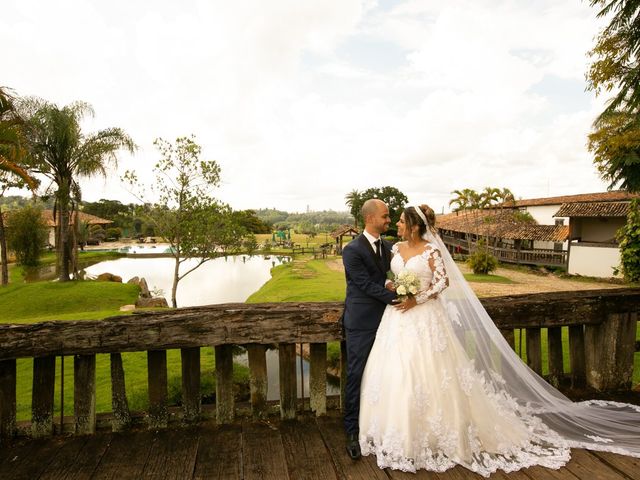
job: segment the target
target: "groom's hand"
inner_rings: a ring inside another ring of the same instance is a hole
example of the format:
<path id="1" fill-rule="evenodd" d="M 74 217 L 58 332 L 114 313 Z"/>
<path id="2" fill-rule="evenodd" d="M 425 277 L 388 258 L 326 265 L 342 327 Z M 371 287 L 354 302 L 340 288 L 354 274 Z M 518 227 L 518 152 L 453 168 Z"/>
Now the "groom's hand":
<path id="1" fill-rule="evenodd" d="M 393 292 L 397 291 L 396 290 L 396 288 L 393 282 L 389 281 L 387 281 L 385 285 L 385 288 L 390 291 Z"/>

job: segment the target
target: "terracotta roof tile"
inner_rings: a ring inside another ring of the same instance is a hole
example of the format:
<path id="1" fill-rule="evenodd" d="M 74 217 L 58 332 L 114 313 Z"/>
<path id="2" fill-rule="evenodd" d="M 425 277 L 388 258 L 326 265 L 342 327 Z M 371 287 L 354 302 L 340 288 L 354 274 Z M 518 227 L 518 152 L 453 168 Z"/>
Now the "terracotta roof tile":
<path id="1" fill-rule="evenodd" d="M 585 202 L 581 203 L 564 203 L 553 217 L 625 217 L 628 215 L 629 211 L 630 202 Z"/>
<path id="2" fill-rule="evenodd" d="M 640 198 L 640 194 L 634 194 L 624 191 L 607 191 L 609 192 L 604 192 L 572 195 L 531 199 L 518 200 L 513 204 L 506 204 L 506 206 L 514 206 L 518 207 L 531 206 L 554 205 L 558 204 L 582 202 L 609 202 L 626 200 L 630 200 L 634 198 Z"/>
<path id="3" fill-rule="evenodd" d="M 351 233 L 358 235 L 360 232 L 354 226 L 350 225 L 342 225 L 342 226 L 330 233 L 330 236 L 334 238 Z"/>

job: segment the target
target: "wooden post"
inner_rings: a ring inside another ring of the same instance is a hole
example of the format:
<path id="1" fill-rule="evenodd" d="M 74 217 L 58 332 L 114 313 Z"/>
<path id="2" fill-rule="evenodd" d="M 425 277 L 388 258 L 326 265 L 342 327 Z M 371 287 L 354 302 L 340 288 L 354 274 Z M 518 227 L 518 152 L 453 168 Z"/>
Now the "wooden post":
<path id="1" fill-rule="evenodd" d="M 346 403 L 346 391 L 347 369 L 347 358 L 346 341 L 340 341 L 340 408 L 344 411 Z"/>
<path id="2" fill-rule="evenodd" d="M 224 424 L 233 422 L 235 413 L 233 385 L 233 364 L 232 345 L 219 345 L 215 347 L 216 390 L 216 417 L 218 424 Z"/>
<path id="3" fill-rule="evenodd" d="M 251 403 L 252 413 L 255 418 L 261 418 L 266 416 L 266 406 L 268 387 L 268 382 L 266 356 L 266 346 L 258 344 L 250 344 L 246 346 L 248 354 L 249 367 L 250 371 L 250 381 Z"/>
<path id="4" fill-rule="evenodd" d="M 327 361 L 327 343 L 310 343 L 310 407 L 316 416 L 326 415 Z"/>
<path id="5" fill-rule="evenodd" d="M 296 415 L 296 405 L 297 389 L 296 368 L 295 361 L 296 359 L 295 344 L 291 343 L 279 343 L 279 372 L 280 394 L 280 410 L 282 419 L 295 419 Z"/>
<path id="6" fill-rule="evenodd" d="M 14 436 L 16 432 L 16 359 L 0 361 L 0 439 L 5 438 L 10 438 Z"/>
<path id="7" fill-rule="evenodd" d="M 581 388 L 585 386 L 586 382 L 585 349 L 584 326 L 582 325 L 569 326 L 569 347 L 571 371 L 571 380 L 572 388 Z"/>
<path id="8" fill-rule="evenodd" d="M 166 350 L 149 350 L 147 353 L 148 375 L 149 409 L 148 419 L 150 428 L 165 428 L 168 424 L 168 411 L 167 407 L 168 399 Z"/>
<path id="9" fill-rule="evenodd" d="M 53 414 L 54 400 L 55 378 L 55 370 L 56 356 L 34 357 L 33 370 L 32 407 L 32 437 L 40 437 L 52 435 L 53 431 Z"/>
<path id="10" fill-rule="evenodd" d="M 74 405 L 75 427 L 75 433 L 80 435 L 87 434 L 94 434 L 96 429 L 96 359 L 95 355 L 74 355 Z"/>
<path id="11" fill-rule="evenodd" d="M 515 350 L 515 337 L 513 328 L 509 328 L 511 329 L 500 329 L 500 331 L 502 335 L 508 343 L 513 350 Z"/>
<path id="12" fill-rule="evenodd" d="M 200 347 L 186 348 L 181 349 L 182 383 L 183 418 L 185 422 L 191 422 L 196 421 L 200 417 L 201 411 L 200 376 L 201 372 L 200 363 Z"/>
<path id="13" fill-rule="evenodd" d="M 112 431 L 119 432 L 127 429 L 131 423 L 131 417 L 126 394 L 125 380 L 121 354 L 119 353 L 112 353 L 110 356 L 111 371 L 112 393 Z"/>
<path id="14" fill-rule="evenodd" d="M 630 389 L 633 371 L 637 322 L 637 313 L 623 313 L 621 314 L 609 314 L 600 325 L 585 325 L 585 356 L 587 385 L 599 391 L 607 390 Z"/>
<path id="15" fill-rule="evenodd" d="M 542 373 L 541 343 L 540 328 L 526 328 L 527 365 L 539 375 L 543 374 Z"/>
<path id="16" fill-rule="evenodd" d="M 549 377 L 549 381 L 556 389 L 559 385 L 560 381 L 564 374 L 563 363 L 562 336 L 561 327 L 552 327 L 548 329 L 548 355 Z"/>

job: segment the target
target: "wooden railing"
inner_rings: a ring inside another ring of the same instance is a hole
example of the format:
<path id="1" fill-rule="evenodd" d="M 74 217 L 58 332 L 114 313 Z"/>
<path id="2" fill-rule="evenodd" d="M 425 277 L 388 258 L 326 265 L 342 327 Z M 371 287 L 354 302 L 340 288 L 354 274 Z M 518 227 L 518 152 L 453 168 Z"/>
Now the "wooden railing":
<path id="1" fill-rule="evenodd" d="M 541 249 L 522 249 L 503 247 L 497 247 L 489 245 L 487 248 L 499 261 L 507 263 L 547 266 L 566 266 L 568 261 L 568 252 L 565 250 Z M 469 241 L 459 238 L 443 234 L 442 239 L 447 246 L 455 247 L 459 247 L 468 252 L 469 250 Z M 471 242 L 474 246 L 476 242 Z"/>
<path id="2" fill-rule="evenodd" d="M 147 351 L 149 408 L 147 415 L 148 425 L 154 428 L 166 426 L 169 420 L 167 386 L 167 349 L 180 349 L 182 361 L 182 417 L 184 421 L 197 420 L 202 412 L 200 388 L 200 346 L 215 346 L 216 401 L 215 410 L 218 424 L 232 422 L 236 416 L 232 380 L 232 345 L 242 345 L 247 348 L 250 373 L 251 409 L 256 418 L 263 415 L 267 407 L 266 345 L 277 344 L 279 349 L 280 414 L 283 419 L 295 418 L 297 411 L 296 344 L 310 344 L 310 410 L 321 416 L 327 411 L 327 342 L 342 340 L 342 332 L 338 320 L 342 311 L 342 303 L 286 303 L 282 304 L 228 304 L 145 313 L 96 321 L 47 322 L 27 325 L 0 325 L 0 438 L 16 434 L 16 358 L 33 358 L 32 418 L 30 431 L 33 436 L 51 435 L 54 431 L 54 392 L 56 356 L 74 356 L 74 404 L 75 434 L 92 434 L 96 428 L 96 354 L 109 353 L 111 362 L 112 408 L 112 429 L 121 430 L 129 425 L 131 417 L 127 404 L 121 352 Z M 548 363 L 551 382 L 556 382 L 568 373 L 563 370 L 561 328 L 569 327 L 570 377 L 574 383 L 588 385 L 599 390 L 630 388 L 636 342 L 637 313 L 640 309 L 640 289 L 622 289 L 587 292 L 564 292 L 483 299 L 483 304 L 507 340 L 514 346 L 515 330 L 526 330 L 527 363 L 537 372 L 542 373 L 541 343 L 545 327 L 548 337 Z M 345 358 L 342 354 L 341 383 L 344 387 Z"/>

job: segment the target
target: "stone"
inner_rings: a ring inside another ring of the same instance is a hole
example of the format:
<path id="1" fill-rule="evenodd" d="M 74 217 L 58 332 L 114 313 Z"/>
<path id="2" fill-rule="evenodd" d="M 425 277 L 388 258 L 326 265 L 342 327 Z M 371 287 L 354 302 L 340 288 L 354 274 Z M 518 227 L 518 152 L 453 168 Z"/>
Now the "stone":
<path id="1" fill-rule="evenodd" d="M 140 297 L 136 302 L 136 308 L 168 308 L 168 303 L 164 297 L 158 297 L 146 298 Z"/>
<path id="2" fill-rule="evenodd" d="M 97 281 L 101 281 L 112 282 L 122 283 L 122 278 L 119 276 L 107 272 L 100 274 L 96 279 Z"/>
<path id="3" fill-rule="evenodd" d="M 124 305 L 119 308 L 119 311 L 126 312 L 135 310 L 136 306 L 133 304 L 126 304 L 128 305 Z"/>
<path id="4" fill-rule="evenodd" d="M 132 278 L 126 283 L 138 285 L 140 289 L 139 297 L 143 298 L 151 298 L 152 296 L 149 290 L 148 285 L 144 277 L 141 278 L 136 276 Z"/>

